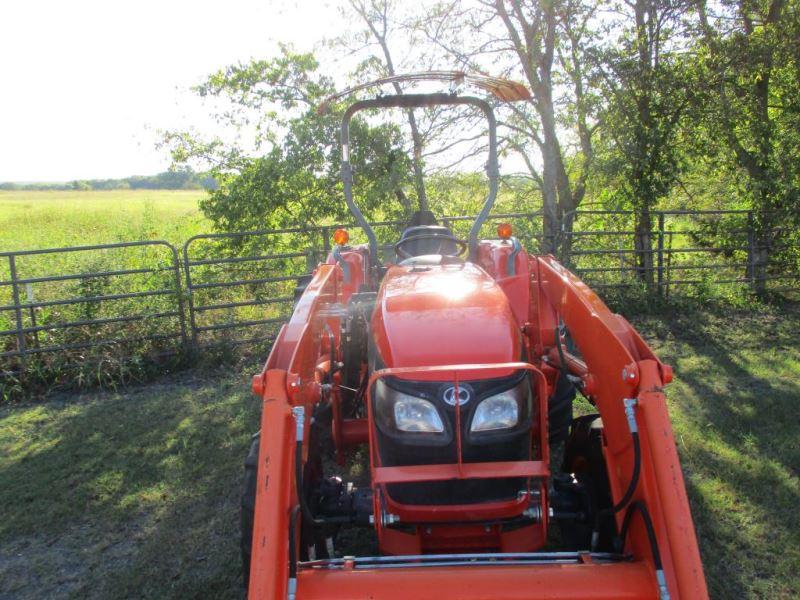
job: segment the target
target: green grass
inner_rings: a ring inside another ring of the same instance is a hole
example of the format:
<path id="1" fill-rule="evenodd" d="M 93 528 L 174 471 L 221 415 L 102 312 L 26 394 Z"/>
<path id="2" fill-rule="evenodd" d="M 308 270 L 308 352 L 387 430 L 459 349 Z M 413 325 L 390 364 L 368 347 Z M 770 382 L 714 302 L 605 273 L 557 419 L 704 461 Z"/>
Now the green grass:
<path id="1" fill-rule="evenodd" d="M 63 397 L 40 404 L 0 409 L 0 598 L 76 597 L 105 598 L 143 597 L 148 598 L 241 597 L 238 558 L 238 499 L 242 462 L 252 432 L 258 428 L 257 402 L 249 395 L 247 379 L 253 367 L 244 373 L 199 379 L 190 373 L 177 380 L 132 388 L 122 392 Z M 722 306 L 632 319 L 663 359 L 676 367 L 676 380 L 668 389 L 670 407 L 712 598 L 796 598 L 800 593 L 800 454 L 796 403 L 800 393 L 800 306 L 790 305 L 749 311 Z"/>
<path id="2" fill-rule="evenodd" d="M 250 434 L 258 427 L 257 403 L 240 377 L 196 381 L 187 376 L 177 382 L 155 384 L 121 393 L 70 398 L 0 413 L 0 598 L 143 598 L 241 597 L 237 542 L 239 477 Z"/>
<path id="3" fill-rule="evenodd" d="M 675 367 L 676 381 L 668 389 L 669 403 L 710 590 L 714 598 L 800 598 L 800 461 L 798 403 L 800 389 L 800 306 L 788 304 L 755 312 L 735 311 L 723 306 L 696 313 L 674 315 L 667 319 L 653 317 L 634 321 L 661 357 Z"/>
<path id="4" fill-rule="evenodd" d="M 0 251 L 32 249 L 141 240 L 163 239 L 180 245 L 191 235 L 210 230 L 210 225 L 199 211 L 198 202 L 206 193 L 200 190 L 116 190 L 112 191 L 0 191 Z"/>

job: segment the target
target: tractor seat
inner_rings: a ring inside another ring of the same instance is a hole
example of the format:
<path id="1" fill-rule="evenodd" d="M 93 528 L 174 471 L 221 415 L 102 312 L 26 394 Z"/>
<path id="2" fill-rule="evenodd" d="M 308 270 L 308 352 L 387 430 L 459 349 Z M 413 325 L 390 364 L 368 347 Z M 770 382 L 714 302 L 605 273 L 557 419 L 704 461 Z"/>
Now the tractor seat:
<path id="1" fill-rule="evenodd" d="M 451 231 L 448 227 L 437 225 L 419 225 L 406 228 L 401 235 L 401 241 L 421 235 L 442 236 L 442 240 L 431 238 L 421 239 L 409 242 L 403 246 L 403 249 L 413 256 L 432 255 L 458 255 L 458 245 L 451 240 L 453 236 Z"/>

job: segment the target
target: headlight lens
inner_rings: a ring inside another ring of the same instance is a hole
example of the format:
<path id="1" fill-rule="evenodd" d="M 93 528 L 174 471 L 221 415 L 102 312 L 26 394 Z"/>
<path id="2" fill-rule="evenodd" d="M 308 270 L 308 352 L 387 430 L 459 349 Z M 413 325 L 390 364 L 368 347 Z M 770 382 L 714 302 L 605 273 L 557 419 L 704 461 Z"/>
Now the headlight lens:
<path id="1" fill-rule="evenodd" d="M 427 401 L 410 396 L 402 395 L 403 397 L 396 400 L 394 407 L 394 413 L 396 425 L 400 431 L 413 432 L 417 432 L 440 433 L 444 431 L 443 423 L 436 409 L 433 404 Z"/>
<path id="2" fill-rule="evenodd" d="M 475 411 L 470 430 L 474 432 L 479 432 L 511 428 L 519 422 L 519 405 L 516 393 L 517 389 L 513 389 L 489 397 L 480 402 Z"/>
<path id="3" fill-rule="evenodd" d="M 385 417 L 388 410 L 392 411 L 394 416 L 394 425 L 397 430 L 405 432 L 430 433 L 440 433 L 444 432 L 444 425 L 438 411 L 431 402 L 392 389 L 380 379 L 376 382 L 377 409 Z"/>

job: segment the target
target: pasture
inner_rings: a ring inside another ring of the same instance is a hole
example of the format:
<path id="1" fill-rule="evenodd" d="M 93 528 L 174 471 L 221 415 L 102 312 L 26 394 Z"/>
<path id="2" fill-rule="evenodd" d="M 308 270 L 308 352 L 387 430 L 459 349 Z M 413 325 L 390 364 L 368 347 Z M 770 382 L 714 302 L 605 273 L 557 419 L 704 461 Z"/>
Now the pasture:
<path id="1" fill-rule="evenodd" d="M 206 193 L 201 190 L 115 190 L 111 191 L 0 191 L 0 251 L 20 250 L 141 240 L 164 239 L 176 244 L 182 243 L 190 236 L 210 229 L 210 225 L 199 210 L 198 202 Z"/>

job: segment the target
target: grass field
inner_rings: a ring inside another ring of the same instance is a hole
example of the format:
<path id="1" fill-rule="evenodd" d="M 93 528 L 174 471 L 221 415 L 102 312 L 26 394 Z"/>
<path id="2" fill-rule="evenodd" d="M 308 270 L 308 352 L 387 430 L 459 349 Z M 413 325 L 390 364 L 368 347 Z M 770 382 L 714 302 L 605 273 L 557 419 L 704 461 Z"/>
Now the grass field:
<path id="1" fill-rule="evenodd" d="M 238 565 L 238 499 L 242 461 L 252 432 L 258 428 L 258 406 L 247 390 L 253 366 L 238 374 L 192 375 L 113 393 L 58 397 L 45 403 L 0 410 L 0 598 L 241 598 Z M 792 305 L 778 309 L 766 307 L 750 312 L 720 307 L 632 319 L 663 358 L 675 366 L 677 379 L 669 388 L 669 402 L 712 597 L 720 599 L 764 598 L 787 599 L 800 596 L 800 453 L 796 404 L 800 389 L 800 306 Z"/>
<path id="2" fill-rule="evenodd" d="M 182 243 L 192 235 L 210 230 L 210 226 L 198 209 L 198 202 L 206 193 L 200 190 L 117 190 L 113 191 L 0 191 L 0 251 L 32 249 L 138 240 L 163 239 L 175 243 Z"/>

